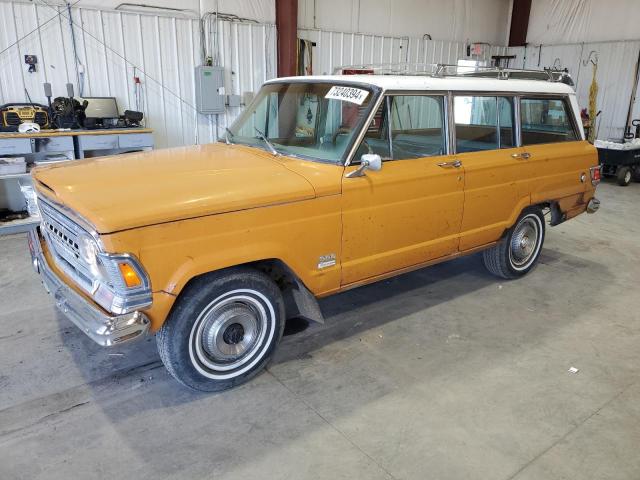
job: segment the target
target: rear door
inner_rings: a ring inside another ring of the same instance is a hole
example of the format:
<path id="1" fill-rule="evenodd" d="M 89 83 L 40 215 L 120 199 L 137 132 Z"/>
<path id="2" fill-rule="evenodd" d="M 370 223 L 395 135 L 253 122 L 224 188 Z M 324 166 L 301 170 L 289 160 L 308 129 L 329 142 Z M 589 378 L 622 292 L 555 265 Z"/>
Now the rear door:
<path id="1" fill-rule="evenodd" d="M 528 165 L 531 188 L 531 200 L 533 204 L 553 199 L 558 199 L 582 193 L 586 188 L 586 182 L 581 181 L 582 173 L 589 181 L 589 167 L 597 164 L 597 159 L 594 164 L 593 147 L 581 138 L 572 109 L 567 97 L 557 96 L 523 96 L 520 101 L 521 137 L 524 156 Z"/>
<path id="2" fill-rule="evenodd" d="M 529 202 L 529 174 L 527 162 L 522 157 L 523 150 L 516 147 L 515 110 L 515 101 L 513 97 L 473 93 L 473 94 L 454 94 L 454 113 L 456 158 L 462 162 L 465 170 L 465 189 L 464 212 L 461 229 L 460 250 L 463 251 L 495 241 L 515 221 L 515 217 Z"/>

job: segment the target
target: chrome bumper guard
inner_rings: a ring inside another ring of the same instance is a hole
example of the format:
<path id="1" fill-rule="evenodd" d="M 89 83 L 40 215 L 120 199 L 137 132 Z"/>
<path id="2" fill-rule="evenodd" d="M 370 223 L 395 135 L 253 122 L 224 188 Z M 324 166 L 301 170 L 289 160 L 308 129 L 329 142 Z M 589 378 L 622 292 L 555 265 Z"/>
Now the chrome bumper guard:
<path id="1" fill-rule="evenodd" d="M 588 203 L 586 211 L 591 214 L 595 213 L 599 210 L 600 206 L 600 201 L 594 197 Z"/>
<path id="2" fill-rule="evenodd" d="M 28 232 L 28 240 L 34 268 L 41 278 L 43 284 L 48 293 L 54 297 L 57 308 L 72 322 L 94 341 L 102 346 L 114 346 L 137 338 L 144 335 L 148 332 L 150 325 L 149 319 L 144 313 L 137 311 L 122 315 L 111 316 L 87 300 L 64 283 L 53 271 L 48 265 L 40 243 L 40 238 L 37 228 Z"/>

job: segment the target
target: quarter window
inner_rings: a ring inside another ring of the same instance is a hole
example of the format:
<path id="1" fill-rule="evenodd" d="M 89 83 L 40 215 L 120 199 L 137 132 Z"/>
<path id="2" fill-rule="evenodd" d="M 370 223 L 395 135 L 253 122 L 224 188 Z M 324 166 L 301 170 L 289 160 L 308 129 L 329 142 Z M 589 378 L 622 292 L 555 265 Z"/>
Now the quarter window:
<path id="1" fill-rule="evenodd" d="M 521 98 L 520 110 L 522 137 L 522 145 L 529 145 L 573 141 L 578 139 L 572 124 L 566 102 L 561 99 L 535 98 Z"/>

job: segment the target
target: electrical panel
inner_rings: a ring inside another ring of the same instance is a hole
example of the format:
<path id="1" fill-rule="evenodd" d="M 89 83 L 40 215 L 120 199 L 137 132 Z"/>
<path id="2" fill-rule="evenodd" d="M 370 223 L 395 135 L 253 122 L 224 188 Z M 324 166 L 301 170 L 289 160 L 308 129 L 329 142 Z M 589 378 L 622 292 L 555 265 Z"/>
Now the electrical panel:
<path id="1" fill-rule="evenodd" d="M 224 68 L 220 66 L 197 66 L 195 69 L 195 78 L 196 108 L 199 113 L 206 114 L 217 114 L 225 112 L 224 72 Z"/>

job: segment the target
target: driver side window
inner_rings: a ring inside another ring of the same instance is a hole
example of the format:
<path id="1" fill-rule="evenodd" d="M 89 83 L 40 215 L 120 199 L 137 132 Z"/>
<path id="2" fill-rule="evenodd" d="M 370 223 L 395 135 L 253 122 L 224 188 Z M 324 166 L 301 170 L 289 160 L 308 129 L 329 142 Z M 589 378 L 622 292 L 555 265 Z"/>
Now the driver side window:
<path id="1" fill-rule="evenodd" d="M 444 95 L 398 95 L 386 97 L 370 125 L 352 163 L 358 163 L 363 153 L 375 153 L 380 155 L 383 160 L 400 160 L 421 158 L 446 154 L 446 147 L 444 121 Z"/>

